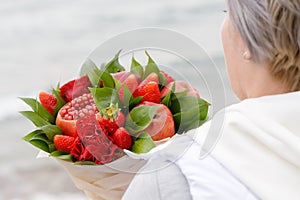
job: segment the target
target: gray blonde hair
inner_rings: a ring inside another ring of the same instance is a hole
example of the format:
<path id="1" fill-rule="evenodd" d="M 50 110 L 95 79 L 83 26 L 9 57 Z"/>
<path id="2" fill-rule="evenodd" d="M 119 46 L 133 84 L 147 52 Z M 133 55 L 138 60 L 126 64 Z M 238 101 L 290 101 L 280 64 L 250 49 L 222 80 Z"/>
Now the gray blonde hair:
<path id="1" fill-rule="evenodd" d="M 300 91 L 300 0 L 227 0 L 229 10 L 229 14 L 236 28 L 245 42 L 255 62 L 268 61 L 270 64 L 270 71 L 272 75 L 282 80 L 289 90 L 290 91 Z"/>

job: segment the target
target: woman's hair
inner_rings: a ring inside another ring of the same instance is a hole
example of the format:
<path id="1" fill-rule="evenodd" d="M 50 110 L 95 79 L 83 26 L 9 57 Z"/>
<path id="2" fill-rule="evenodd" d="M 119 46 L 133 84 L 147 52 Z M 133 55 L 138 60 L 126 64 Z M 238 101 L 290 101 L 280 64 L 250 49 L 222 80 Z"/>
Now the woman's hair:
<path id="1" fill-rule="evenodd" d="M 234 25 L 244 40 L 255 62 L 268 61 L 270 64 L 270 71 L 273 76 L 281 79 L 290 91 L 300 91 L 300 0 L 227 0 L 228 2 L 229 13 Z"/>

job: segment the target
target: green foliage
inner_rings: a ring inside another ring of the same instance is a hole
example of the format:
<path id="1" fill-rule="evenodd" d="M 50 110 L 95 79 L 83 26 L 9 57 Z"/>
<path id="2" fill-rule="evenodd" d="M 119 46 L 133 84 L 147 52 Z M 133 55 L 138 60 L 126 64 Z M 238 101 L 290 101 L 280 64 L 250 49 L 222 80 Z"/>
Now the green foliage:
<path id="1" fill-rule="evenodd" d="M 125 69 L 119 62 L 119 56 L 121 52 L 121 50 L 120 50 L 111 61 L 109 61 L 106 65 L 101 68 L 104 71 L 110 73 L 115 73 L 123 71 L 125 71 Z"/>
<path id="2" fill-rule="evenodd" d="M 146 153 L 148 152 L 155 147 L 156 147 L 156 145 L 153 141 L 149 134 L 146 132 L 142 132 L 144 133 L 139 134 L 139 136 L 135 139 L 131 148 L 131 151 L 138 154 Z"/>
<path id="3" fill-rule="evenodd" d="M 126 119 L 125 128 L 127 130 L 133 135 L 143 130 L 148 127 L 151 123 L 159 107 L 160 106 L 139 106 L 134 108 L 133 108 Z"/>

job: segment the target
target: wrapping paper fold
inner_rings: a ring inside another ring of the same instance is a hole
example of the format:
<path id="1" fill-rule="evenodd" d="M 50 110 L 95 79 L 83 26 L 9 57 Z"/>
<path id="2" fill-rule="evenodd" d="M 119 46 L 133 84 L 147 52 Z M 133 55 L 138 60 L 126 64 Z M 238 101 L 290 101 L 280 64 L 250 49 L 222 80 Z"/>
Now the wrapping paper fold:
<path id="1" fill-rule="evenodd" d="M 55 159 L 58 163 L 62 165 L 73 181 L 76 187 L 81 190 L 84 191 L 87 196 L 94 200 L 117 200 L 121 199 L 123 195 L 136 173 L 146 162 L 146 160 L 134 159 L 126 155 L 115 161 L 111 163 L 104 165 L 75 165 L 71 162 L 66 161 L 59 159 Z"/>
<path id="2" fill-rule="evenodd" d="M 130 183 L 138 171 L 145 165 L 147 161 L 152 155 L 161 150 L 170 142 L 178 136 L 173 136 L 173 138 L 167 138 L 159 141 L 155 141 L 157 147 L 154 148 L 149 152 L 145 154 L 136 154 L 128 150 L 124 150 L 126 155 L 110 163 L 103 165 L 75 165 L 72 161 L 67 161 L 52 157 L 54 159 L 61 165 L 69 175 L 77 188 L 85 192 L 88 197 L 94 200 L 120 200 L 128 187 Z M 42 151 L 40 151 L 36 158 L 42 158 L 49 157 L 49 154 Z"/>

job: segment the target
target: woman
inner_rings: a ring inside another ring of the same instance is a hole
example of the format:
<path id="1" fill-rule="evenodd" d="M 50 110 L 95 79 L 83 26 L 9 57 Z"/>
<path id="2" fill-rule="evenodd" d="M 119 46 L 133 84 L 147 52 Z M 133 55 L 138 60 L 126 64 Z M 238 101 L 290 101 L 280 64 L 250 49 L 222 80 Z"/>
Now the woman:
<path id="1" fill-rule="evenodd" d="M 242 102 L 228 107 L 221 112 L 214 116 L 213 120 L 221 119 L 225 112 L 225 118 L 221 137 L 208 156 L 203 159 L 199 159 L 199 154 L 204 143 L 210 137 L 212 122 L 207 123 L 192 133 L 177 137 L 162 150 L 154 153 L 148 163 L 133 180 L 122 199 L 241 199 L 300 199 L 300 103 L 300 1 L 296 0 L 227 0 L 228 11 L 222 27 L 222 40 L 229 77 L 234 91 Z M 181 156 L 177 156 L 181 149 L 185 151 Z"/>

